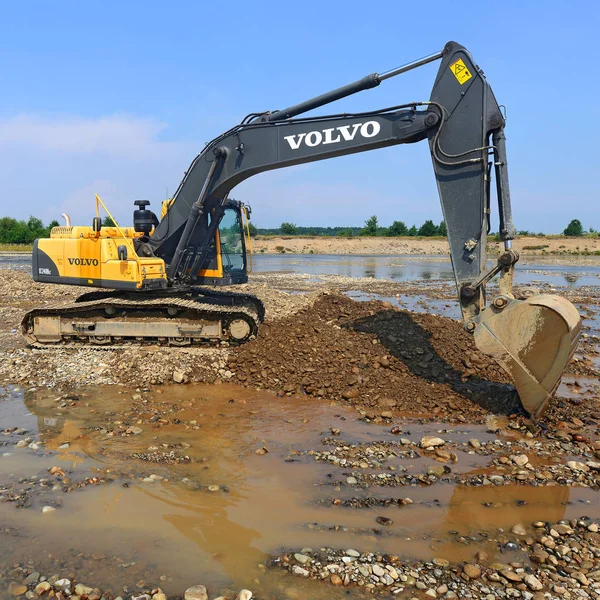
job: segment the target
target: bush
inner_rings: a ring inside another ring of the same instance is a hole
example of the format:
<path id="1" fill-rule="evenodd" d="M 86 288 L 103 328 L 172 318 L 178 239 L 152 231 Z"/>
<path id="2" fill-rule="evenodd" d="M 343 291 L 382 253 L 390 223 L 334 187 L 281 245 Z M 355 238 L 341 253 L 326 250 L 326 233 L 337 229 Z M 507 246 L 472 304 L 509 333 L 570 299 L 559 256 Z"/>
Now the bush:
<path id="1" fill-rule="evenodd" d="M 404 236 L 408 235 L 408 229 L 405 223 L 400 221 L 394 221 L 390 227 L 387 230 L 385 235 L 391 237 L 400 236 Z"/>
<path id="2" fill-rule="evenodd" d="M 574 237 L 581 236 L 583 233 L 583 227 L 580 220 L 574 218 L 565 229 L 563 233 L 567 236 Z"/>
<path id="3" fill-rule="evenodd" d="M 364 227 L 359 234 L 362 236 L 377 236 L 378 224 L 378 220 L 377 216 L 373 215 L 366 221 Z"/>
<path id="4" fill-rule="evenodd" d="M 281 234 L 284 235 L 296 235 L 297 231 L 297 228 L 295 224 L 287 222 L 283 222 L 280 227 Z"/>
<path id="5" fill-rule="evenodd" d="M 432 220 L 426 220 L 424 224 L 420 228 L 418 232 L 418 236 L 425 236 L 429 237 L 438 235 L 439 231 L 437 226 L 433 222 Z"/>

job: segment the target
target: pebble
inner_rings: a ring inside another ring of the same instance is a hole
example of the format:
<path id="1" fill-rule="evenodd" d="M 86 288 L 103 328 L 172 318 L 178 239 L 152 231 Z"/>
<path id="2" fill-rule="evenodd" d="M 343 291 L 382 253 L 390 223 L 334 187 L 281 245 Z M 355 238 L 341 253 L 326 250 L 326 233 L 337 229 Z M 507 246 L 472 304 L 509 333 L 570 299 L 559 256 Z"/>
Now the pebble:
<path id="1" fill-rule="evenodd" d="M 238 594 L 236 600 L 251 600 L 251 599 L 253 595 L 251 591 L 247 589 L 242 589 Z"/>
<path id="2" fill-rule="evenodd" d="M 433 436 L 426 436 L 421 439 L 420 445 L 422 449 L 427 449 L 442 446 L 445 444 L 445 440 L 441 438 Z"/>
<path id="3" fill-rule="evenodd" d="M 41 596 L 51 589 L 51 586 L 49 582 L 45 581 L 43 581 L 36 586 L 34 592 L 39 596 Z"/>
<path id="4" fill-rule="evenodd" d="M 312 561 L 311 557 L 304 554 L 296 553 L 295 555 L 294 553 L 294 557 L 300 564 L 304 565 L 308 563 Z"/>
<path id="5" fill-rule="evenodd" d="M 186 590 L 184 596 L 184 600 L 208 600 L 208 597 L 206 587 L 203 585 L 196 585 L 191 587 Z"/>
<path id="6" fill-rule="evenodd" d="M 534 575 L 530 574 L 529 574 L 524 577 L 524 581 L 529 588 L 534 591 L 538 591 L 542 590 L 544 586 L 543 585 Z"/>
<path id="7" fill-rule="evenodd" d="M 529 461 L 528 457 L 522 454 L 512 457 L 513 462 L 519 466 L 523 466 L 527 464 Z"/>
<path id="8" fill-rule="evenodd" d="M 386 572 L 383 567 L 378 564 L 376 564 L 372 566 L 372 570 L 373 574 L 379 577 L 383 576 Z"/>
<path id="9" fill-rule="evenodd" d="M 465 564 L 463 568 L 464 573 L 471 579 L 478 579 L 481 575 L 482 571 L 479 565 L 473 564 Z"/>
<path id="10" fill-rule="evenodd" d="M 56 511 L 56 508 L 55 508 L 51 506 L 44 506 L 42 509 L 42 513 L 45 514 L 52 513 Z"/>
<path id="11" fill-rule="evenodd" d="M 346 478 L 346 483 L 349 485 L 356 485 L 357 483 L 357 479 L 354 477 L 351 476 Z"/>
<path id="12" fill-rule="evenodd" d="M 330 578 L 331 583 L 334 585 L 339 586 L 343 584 L 343 581 L 340 576 L 336 574 L 332 574 Z"/>
<path id="13" fill-rule="evenodd" d="M 445 559 L 441 558 L 434 558 L 433 561 L 432 561 L 434 565 L 445 568 L 449 566 L 449 561 Z"/>
<path id="14" fill-rule="evenodd" d="M 527 531 L 523 525 L 521 524 L 515 524 L 511 529 L 512 533 L 519 536 L 525 536 L 527 535 Z"/>
<path id="15" fill-rule="evenodd" d="M 10 583 L 8 592 L 14 596 L 19 596 L 23 594 L 27 591 L 27 586 L 22 584 Z"/>
<path id="16" fill-rule="evenodd" d="M 353 549 L 350 549 L 346 550 L 346 555 L 356 558 L 360 557 L 360 553 L 357 551 Z"/>
<path id="17" fill-rule="evenodd" d="M 577 461 L 568 461 L 567 463 L 567 467 L 568 467 L 572 470 L 584 472 L 588 472 L 590 470 L 588 466 L 585 464 L 581 462 Z"/>

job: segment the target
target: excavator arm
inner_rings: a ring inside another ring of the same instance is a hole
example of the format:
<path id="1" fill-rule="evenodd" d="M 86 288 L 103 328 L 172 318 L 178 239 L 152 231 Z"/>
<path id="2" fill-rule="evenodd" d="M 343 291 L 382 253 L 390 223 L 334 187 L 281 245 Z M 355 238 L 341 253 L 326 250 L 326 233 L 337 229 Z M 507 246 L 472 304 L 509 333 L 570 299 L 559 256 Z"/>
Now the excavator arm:
<path id="1" fill-rule="evenodd" d="M 451 256 L 464 319 L 469 323 L 485 306 L 486 243 L 490 214 L 490 171 L 493 165 L 496 171 L 501 232 L 507 251 L 502 257 L 501 270 L 510 272 L 518 257 L 510 251 L 510 241 L 514 236 L 510 205 L 503 130 L 505 121 L 489 85 L 467 50 L 458 44 L 450 41 L 443 51 L 381 75 L 373 74 L 336 90 L 284 110 L 251 115 L 239 125 L 212 141 L 192 163 L 175 194 L 171 207 L 149 240 L 150 251 L 166 261 L 168 278 L 172 284 L 190 283 L 206 260 L 209 250 L 206 240 L 211 240 L 223 213 L 222 207 L 231 189 L 252 175 L 274 169 L 402 144 L 409 144 L 428 139 L 450 244 Z M 429 101 L 411 103 L 363 113 L 300 118 L 293 117 L 362 90 L 374 87 L 389 78 L 438 59 L 441 63 Z M 202 212 L 212 215 L 208 232 L 198 226 Z"/>

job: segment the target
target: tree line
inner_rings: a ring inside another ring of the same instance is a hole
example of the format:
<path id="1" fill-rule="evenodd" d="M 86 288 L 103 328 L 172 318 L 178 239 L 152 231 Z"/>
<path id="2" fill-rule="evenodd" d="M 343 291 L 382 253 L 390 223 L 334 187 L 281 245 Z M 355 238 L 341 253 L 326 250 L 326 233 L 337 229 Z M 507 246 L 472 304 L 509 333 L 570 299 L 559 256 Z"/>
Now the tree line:
<path id="1" fill-rule="evenodd" d="M 9 217 L 4 217 L 0 218 L 0 243 L 5 244 L 32 244 L 36 238 L 40 238 L 49 237 L 52 228 L 59 225 L 59 222 L 55 220 L 51 221 L 48 225 L 44 225 L 41 219 L 31 216 L 28 220 L 19 220 Z"/>

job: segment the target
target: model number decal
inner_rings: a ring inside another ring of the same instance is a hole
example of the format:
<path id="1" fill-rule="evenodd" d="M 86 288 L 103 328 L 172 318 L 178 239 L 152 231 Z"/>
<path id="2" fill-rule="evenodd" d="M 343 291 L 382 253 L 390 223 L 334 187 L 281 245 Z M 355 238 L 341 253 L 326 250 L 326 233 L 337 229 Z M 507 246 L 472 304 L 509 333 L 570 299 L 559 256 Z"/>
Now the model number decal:
<path id="1" fill-rule="evenodd" d="M 51 270 L 47 268 L 38 268 L 38 273 L 42 275 L 51 275 Z"/>
<path id="2" fill-rule="evenodd" d="M 98 259 L 82 258 L 68 258 L 69 264 L 79 266 L 98 266 L 99 262 Z"/>

